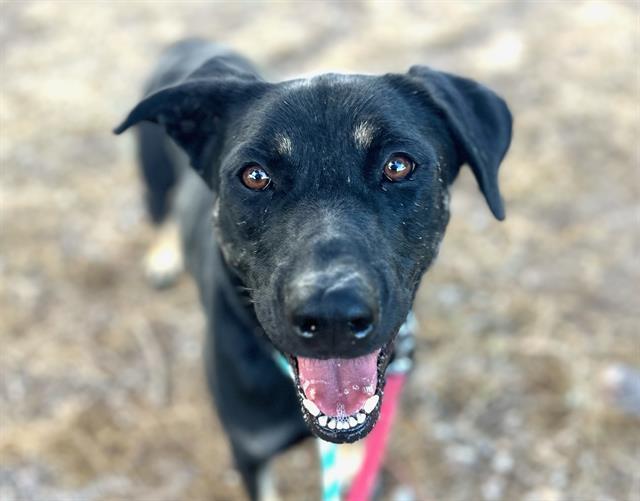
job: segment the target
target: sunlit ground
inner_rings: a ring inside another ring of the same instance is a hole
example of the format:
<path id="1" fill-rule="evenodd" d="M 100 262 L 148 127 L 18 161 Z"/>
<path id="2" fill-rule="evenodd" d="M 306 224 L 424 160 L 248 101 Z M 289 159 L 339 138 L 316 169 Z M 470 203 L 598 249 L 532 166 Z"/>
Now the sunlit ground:
<path id="1" fill-rule="evenodd" d="M 640 421 L 622 412 L 619 403 L 603 386 L 603 373 L 614 364 L 639 369 L 639 156 L 638 7 L 631 2 L 447 2 L 321 3 L 85 2 L 3 2 L 0 6 L 0 209 L 0 360 L 0 498 L 27 500 L 221 500 L 242 498 L 241 487 L 204 387 L 200 361 L 203 320 L 192 282 L 185 276 L 176 288 L 159 293 L 146 286 L 140 264 L 150 236 L 141 203 L 131 138 L 115 138 L 109 131 L 138 99 L 142 81 L 164 45 L 184 36 L 200 35 L 228 43 L 259 62 L 271 78 L 324 71 L 402 72 L 417 62 L 477 78 L 505 96 L 515 115 L 515 140 L 500 175 L 508 213 L 504 224 L 493 220 L 467 169 L 453 191 L 453 217 L 437 264 L 426 276 L 415 308 L 422 324 L 417 361 L 387 457 L 387 494 L 402 486 L 420 500 L 640 500 Z M 318 482 L 314 447 L 305 445 L 279 460 L 279 487 L 289 500 L 314 499 Z"/>

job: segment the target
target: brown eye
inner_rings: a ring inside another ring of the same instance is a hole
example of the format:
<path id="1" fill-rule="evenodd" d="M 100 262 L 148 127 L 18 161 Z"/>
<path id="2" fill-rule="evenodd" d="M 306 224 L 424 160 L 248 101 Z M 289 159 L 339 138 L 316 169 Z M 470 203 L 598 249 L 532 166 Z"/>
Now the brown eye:
<path id="1" fill-rule="evenodd" d="M 394 182 L 403 180 L 413 171 L 415 163 L 405 155 L 399 154 L 393 154 L 387 161 L 384 166 L 384 174 L 387 179 Z"/>
<path id="2" fill-rule="evenodd" d="M 258 164 L 252 164 L 245 167 L 241 175 L 241 179 L 243 183 L 247 188 L 258 191 L 266 189 L 269 186 L 271 179 L 267 172 Z"/>

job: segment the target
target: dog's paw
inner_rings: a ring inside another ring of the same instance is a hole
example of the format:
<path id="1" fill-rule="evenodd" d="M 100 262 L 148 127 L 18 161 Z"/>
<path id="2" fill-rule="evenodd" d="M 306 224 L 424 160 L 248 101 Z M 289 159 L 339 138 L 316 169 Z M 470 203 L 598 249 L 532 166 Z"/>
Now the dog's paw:
<path id="1" fill-rule="evenodd" d="M 145 258 L 144 263 L 144 271 L 147 279 L 151 286 L 158 289 L 170 287 L 176 283 L 181 274 L 184 269 L 184 264 L 178 229 L 177 225 L 173 222 L 167 222 L 160 227 L 154 241 Z"/>

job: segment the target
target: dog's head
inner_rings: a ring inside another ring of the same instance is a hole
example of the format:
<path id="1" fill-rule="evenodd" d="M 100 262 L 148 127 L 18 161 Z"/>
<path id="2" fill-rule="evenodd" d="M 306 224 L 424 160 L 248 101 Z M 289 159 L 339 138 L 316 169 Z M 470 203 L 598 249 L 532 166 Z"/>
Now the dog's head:
<path id="1" fill-rule="evenodd" d="M 159 91 L 138 104 L 116 133 L 144 120 L 159 123 L 190 158 L 193 167 L 215 193 L 214 226 L 224 258 L 251 293 L 257 318 L 275 347 L 287 356 L 294 369 L 306 419 L 315 435 L 333 442 L 355 441 L 368 433 L 376 421 L 384 385 L 384 373 L 395 336 L 408 313 L 421 276 L 436 257 L 449 217 L 448 190 L 463 163 L 468 163 L 495 218 L 504 219 L 504 210 L 498 186 L 498 169 L 511 140 L 511 116 L 503 100 L 485 87 L 473 81 L 420 66 L 413 67 L 408 73 L 373 76 L 331 74 L 273 84 L 225 61 L 214 60 L 207 64 L 215 71 L 198 71 L 182 84 Z"/>

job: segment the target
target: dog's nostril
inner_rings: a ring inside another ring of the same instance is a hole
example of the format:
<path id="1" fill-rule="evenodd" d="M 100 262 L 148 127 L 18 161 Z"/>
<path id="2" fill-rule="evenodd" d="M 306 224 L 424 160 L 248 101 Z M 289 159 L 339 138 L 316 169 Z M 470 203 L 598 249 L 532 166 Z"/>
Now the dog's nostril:
<path id="1" fill-rule="evenodd" d="M 317 348 L 349 356 L 349 350 L 355 346 L 368 342 L 376 330 L 378 311 L 373 287 L 363 278 L 354 272 L 325 276 L 318 272 L 296 278 L 286 290 L 284 314 L 289 324 L 288 332 L 307 348 Z"/>
<path id="2" fill-rule="evenodd" d="M 351 331 L 356 339 L 362 339 L 366 337 L 372 332 L 373 326 L 371 317 L 364 316 L 354 318 L 349 321 L 349 327 Z"/>
<path id="3" fill-rule="evenodd" d="M 300 317 L 294 320 L 294 324 L 296 327 L 297 332 L 300 336 L 308 339 L 313 338 L 316 334 L 318 330 L 318 320 L 311 317 Z"/>

